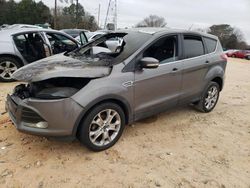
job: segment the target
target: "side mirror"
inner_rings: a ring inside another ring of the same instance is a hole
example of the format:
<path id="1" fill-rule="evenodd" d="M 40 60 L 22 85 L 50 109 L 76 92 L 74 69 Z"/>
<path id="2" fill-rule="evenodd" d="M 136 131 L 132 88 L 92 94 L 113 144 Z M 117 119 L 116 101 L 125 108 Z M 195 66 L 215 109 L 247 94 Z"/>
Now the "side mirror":
<path id="1" fill-rule="evenodd" d="M 86 45 L 84 44 L 88 43 L 88 40 L 84 32 L 82 32 L 84 31 L 80 32 L 80 41 L 81 45 Z"/>
<path id="2" fill-rule="evenodd" d="M 140 63 L 140 68 L 150 69 L 154 69 L 159 67 L 160 63 L 159 64 L 159 60 L 156 59 L 151 57 L 145 57 L 141 59 L 139 65 Z"/>

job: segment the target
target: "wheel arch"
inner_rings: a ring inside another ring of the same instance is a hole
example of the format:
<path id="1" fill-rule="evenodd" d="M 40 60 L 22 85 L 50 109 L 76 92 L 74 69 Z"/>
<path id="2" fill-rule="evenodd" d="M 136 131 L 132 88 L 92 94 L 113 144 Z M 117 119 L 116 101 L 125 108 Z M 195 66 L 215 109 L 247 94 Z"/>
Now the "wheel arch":
<path id="1" fill-rule="evenodd" d="M 81 123 L 88 113 L 94 108 L 99 105 L 103 103 L 109 102 L 114 103 L 120 106 L 124 112 L 125 116 L 125 123 L 128 124 L 132 122 L 132 113 L 131 108 L 129 104 L 126 100 L 121 97 L 113 95 L 108 96 L 102 97 L 96 100 L 95 100 L 88 105 L 87 106 L 79 116 L 74 126 L 73 131 L 73 136 L 77 135 L 77 133 L 79 129 Z"/>
<path id="2" fill-rule="evenodd" d="M 13 58 L 18 61 L 21 65 L 22 66 L 24 66 L 24 64 L 23 60 L 19 57 L 15 55 L 11 54 L 0 54 L 0 58 L 3 57 L 9 57 Z"/>
<path id="3" fill-rule="evenodd" d="M 216 77 L 211 80 L 212 82 L 216 82 L 219 86 L 220 87 L 220 91 L 222 91 L 223 87 L 223 79 L 220 77 L 218 76 Z"/>
<path id="4" fill-rule="evenodd" d="M 221 92 L 222 91 L 224 84 L 224 79 L 225 71 L 222 65 L 218 65 L 213 67 L 206 73 L 205 79 L 204 77 L 204 80 L 203 91 L 209 83 L 209 82 L 213 81 L 219 84 L 220 88 Z"/>

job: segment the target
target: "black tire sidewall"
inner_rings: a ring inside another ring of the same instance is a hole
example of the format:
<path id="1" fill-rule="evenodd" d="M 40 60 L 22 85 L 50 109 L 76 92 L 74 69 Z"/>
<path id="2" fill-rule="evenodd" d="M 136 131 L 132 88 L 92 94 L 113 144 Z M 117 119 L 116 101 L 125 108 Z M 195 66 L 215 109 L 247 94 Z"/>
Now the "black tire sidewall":
<path id="1" fill-rule="evenodd" d="M 4 61 L 10 61 L 16 65 L 18 69 L 19 68 L 21 67 L 21 63 L 14 58 L 12 57 L 0 57 L 0 63 Z M 13 79 L 5 79 L 1 77 L 0 76 L 0 81 L 3 82 L 12 82 L 16 80 Z"/>
<path id="2" fill-rule="evenodd" d="M 125 126 L 125 115 L 121 107 L 115 103 L 107 102 L 108 103 L 103 103 L 96 106 L 85 116 L 79 126 L 80 126 L 77 133 L 77 136 L 81 143 L 82 143 L 88 148 L 93 151 L 102 151 L 107 149 L 111 147 L 118 141 L 121 136 Z M 121 127 L 119 132 L 116 138 L 109 144 L 105 146 L 97 146 L 92 143 L 89 138 L 89 127 L 94 117 L 101 111 L 102 111 L 106 109 L 112 109 L 119 113 L 121 120 Z"/>
<path id="3" fill-rule="evenodd" d="M 207 113 L 212 111 L 216 106 L 218 102 L 220 95 L 220 86 L 215 82 L 210 82 L 207 86 L 204 93 L 203 93 L 201 102 L 200 106 L 201 104 L 202 111 L 206 112 Z M 214 106 L 212 106 L 214 107 L 208 110 L 205 106 L 205 101 L 208 91 L 211 87 L 214 87 L 212 86 L 216 86 L 218 90 L 218 97 L 216 101 Z"/>

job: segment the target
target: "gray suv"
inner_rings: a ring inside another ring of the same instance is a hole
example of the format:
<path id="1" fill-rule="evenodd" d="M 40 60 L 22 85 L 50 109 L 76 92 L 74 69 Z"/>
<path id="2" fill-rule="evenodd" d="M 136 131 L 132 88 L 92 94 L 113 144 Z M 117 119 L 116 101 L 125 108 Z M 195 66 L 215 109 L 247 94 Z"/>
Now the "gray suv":
<path id="1" fill-rule="evenodd" d="M 71 52 L 49 57 L 23 67 L 13 74 L 13 78 L 27 83 L 16 86 L 12 95 L 8 95 L 6 103 L 6 109 L 9 113 L 11 119 L 19 131 L 42 136 L 53 137 L 64 137 L 77 138 L 90 149 L 96 151 L 104 150 L 114 145 L 120 137 L 126 124 L 130 124 L 141 119 L 157 114 L 179 105 L 192 104 L 201 111 L 206 113 L 212 111 L 215 107 L 224 83 L 224 78 L 227 58 L 224 54 L 220 43 L 217 37 L 207 34 L 188 31 L 164 29 L 147 28 L 149 29 L 140 29 L 126 30 L 107 34 Z M 112 38 L 120 38 L 121 42 L 120 50 L 115 52 L 99 50 L 106 47 L 104 42 Z"/>

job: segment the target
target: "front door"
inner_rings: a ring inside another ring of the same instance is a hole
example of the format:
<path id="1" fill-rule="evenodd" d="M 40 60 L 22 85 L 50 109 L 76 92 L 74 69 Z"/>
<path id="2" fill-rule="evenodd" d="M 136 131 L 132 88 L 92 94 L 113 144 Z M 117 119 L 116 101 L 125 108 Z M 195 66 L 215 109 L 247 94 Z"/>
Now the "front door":
<path id="1" fill-rule="evenodd" d="M 137 120 L 158 113 L 176 105 L 177 105 L 181 86 L 182 78 L 181 72 L 182 62 L 178 61 L 179 57 L 179 51 L 178 35 L 171 36 L 167 36 L 158 40 L 151 45 L 143 52 L 142 57 L 152 57 L 158 59 L 160 63 L 159 67 L 155 69 L 147 69 L 139 70 L 135 72 L 135 81 L 134 85 L 135 91 L 134 90 L 135 100 L 134 108 L 135 112 L 135 120 Z"/>

